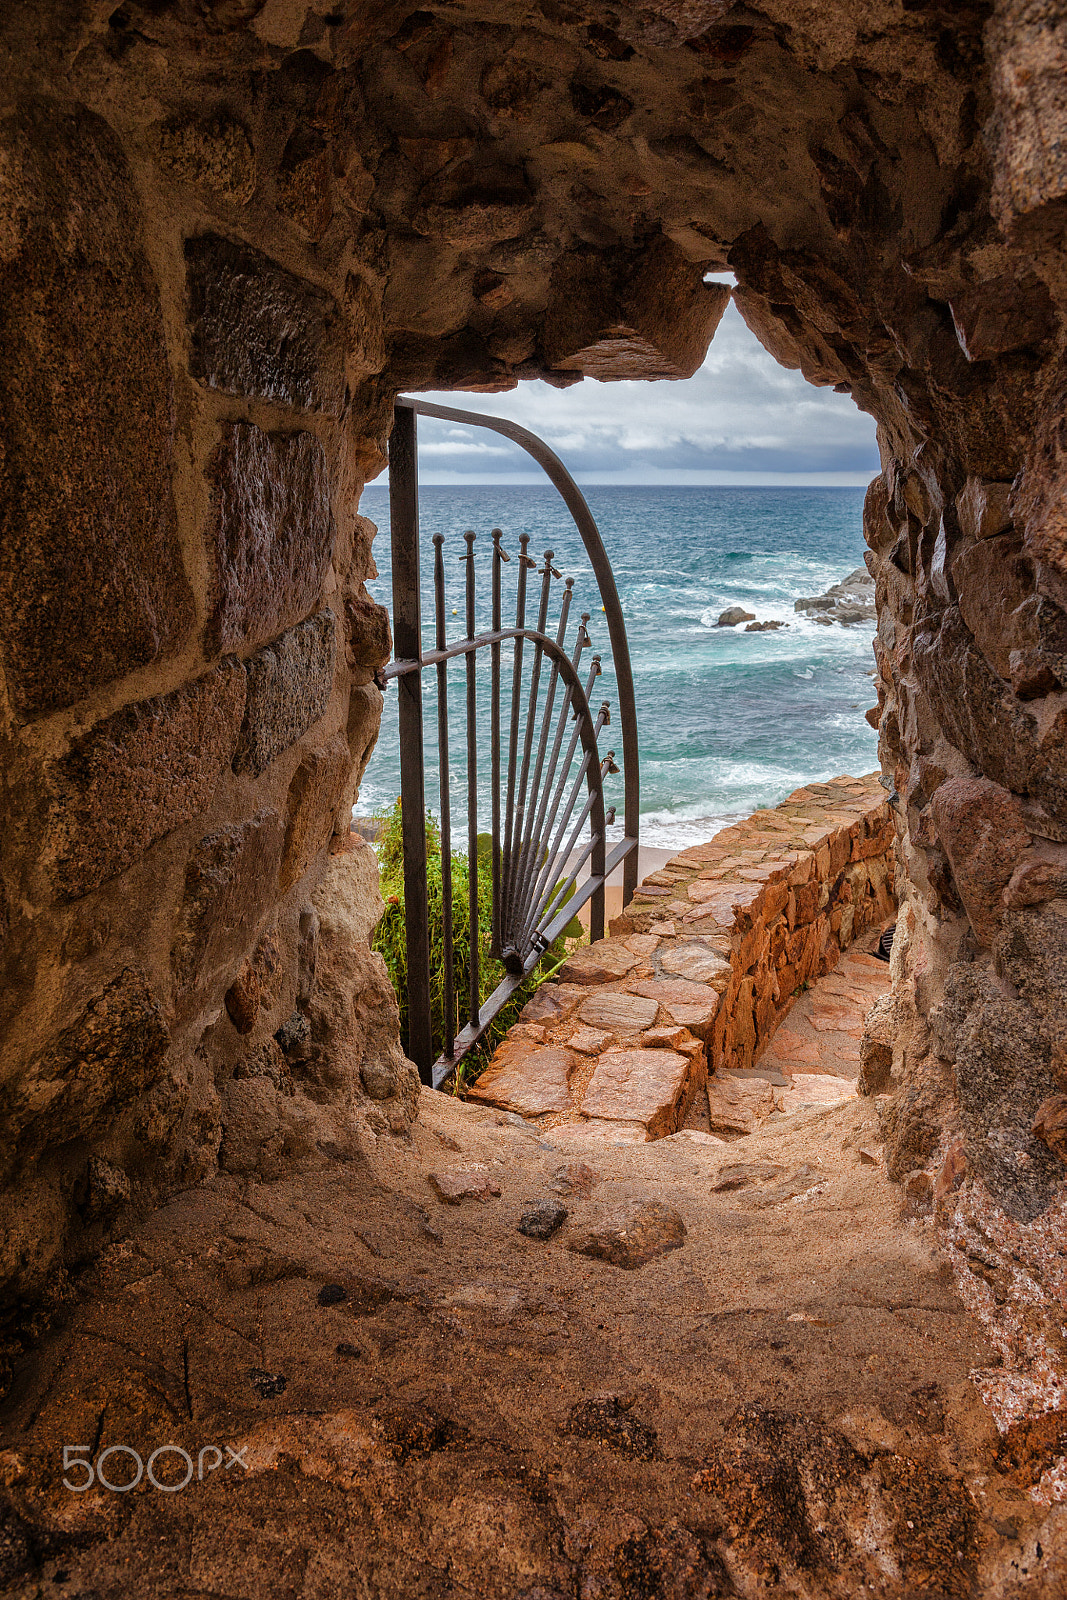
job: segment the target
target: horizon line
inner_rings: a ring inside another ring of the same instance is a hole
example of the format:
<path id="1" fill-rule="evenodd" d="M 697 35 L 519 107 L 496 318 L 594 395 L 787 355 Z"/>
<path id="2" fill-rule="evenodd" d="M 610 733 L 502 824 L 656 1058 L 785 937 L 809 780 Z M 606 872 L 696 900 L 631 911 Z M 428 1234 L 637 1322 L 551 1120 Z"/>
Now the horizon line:
<path id="1" fill-rule="evenodd" d="M 866 488 L 879 473 L 876 469 L 868 473 L 833 473 L 811 474 L 759 472 L 743 473 L 709 472 L 678 473 L 650 479 L 633 477 L 624 472 L 603 472 L 599 474 L 572 473 L 573 480 L 581 487 L 618 487 L 655 489 L 670 487 L 729 487 Z M 543 474 L 527 473 L 480 475 L 436 472 L 419 475 L 419 486 L 424 487 L 552 487 L 549 481 Z M 387 489 L 388 476 L 384 473 L 367 483 L 364 488 Z"/>

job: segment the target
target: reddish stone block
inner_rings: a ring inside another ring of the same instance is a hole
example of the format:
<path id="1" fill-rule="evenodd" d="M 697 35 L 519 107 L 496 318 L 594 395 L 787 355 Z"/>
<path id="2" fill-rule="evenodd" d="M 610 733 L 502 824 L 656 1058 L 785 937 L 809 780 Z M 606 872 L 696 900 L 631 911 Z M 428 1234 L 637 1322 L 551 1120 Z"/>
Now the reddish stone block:
<path id="1" fill-rule="evenodd" d="M 818 916 L 821 885 L 820 881 L 815 880 L 793 890 L 794 914 L 794 923 L 798 925 L 809 924 Z"/>
<path id="2" fill-rule="evenodd" d="M 274 901 L 284 836 L 282 820 L 275 811 L 265 810 L 245 822 L 224 827 L 201 839 L 189 860 L 171 953 L 171 966 L 179 993 L 226 970 L 247 950 L 261 921 Z"/>
<path id="3" fill-rule="evenodd" d="M 14 1108 L 14 1120 L 4 1130 L 6 1148 L 20 1144 L 23 1155 L 47 1145 L 91 1136 L 113 1121 L 117 1110 L 130 1103 L 159 1078 L 170 1041 L 160 1005 L 149 989 L 144 973 L 136 967 L 127 967 L 91 1000 L 80 1017 L 36 1055 L 20 1085 Z"/>
<path id="4" fill-rule="evenodd" d="M 346 330 L 340 306 L 326 291 L 289 272 L 260 251 L 214 234 L 199 234 L 185 242 L 189 293 L 190 369 L 192 376 L 218 390 L 244 397 L 259 397 L 306 410 L 339 414 L 345 398 L 344 357 Z"/>
<path id="5" fill-rule="evenodd" d="M 211 462 L 212 514 L 207 540 L 212 590 L 211 609 L 205 633 L 206 647 L 213 652 L 260 645 L 305 617 L 319 601 L 332 554 L 334 535 L 325 452 L 321 443 L 312 433 L 267 433 L 250 423 L 228 424 Z"/>
<path id="6" fill-rule="evenodd" d="M 569 1111 L 572 1105 L 568 1087 L 569 1079 L 578 1064 L 578 1057 L 568 1048 L 535 1048 L 517 1052 L 498 1051 L 490 1064 L 471 1087 L 468 1098 L 484 1104 L 490 1104 L 526 1117 L 536 1117 L 547 1113 Z"/>
<path id="7" fill-rule="evenodd" d="M 193 624 L 193 599 L 182 561 L 171 482 L 175 420 L 171 377 L 158 290 L 143 250 L 139 200 L 118 140 L 104 121 L 84 109 L 68 114 L 42 99 L 7 121 L 4 215 L 10 222 L 0 266 L 0 659 L 15 715 L 23 718 L 69 706 L 100 686 L 178 652 Z"/>
<path id="8" fill-rule="evenodd" d="M 45 771 L 50 795 L 49 828 L 46 856 L 53 881 L 62 898 L 75 899 L 117 875 L 141 857 L 152 844 L 205 809 L 233 755 L 241 723 L 245 697 L 245 674 L 236 662 L 230 661 L 166 696 L 135 703 L 102 720 Z"/>
<path id="9" fill-rule="evenodd" d="M 955 882 L 977 938 L 984 944 L 991 944 L 998 932 L 1005 909 L 1001 897 L 1031 839 L 1018 800 L 1011 792 L 988 780 L 956 778 L 940 786 L 933 797 L 932 811 L 939 839 L 950 861 Z"/>
<path id="10" fill-rule="evenodd" d="M 325 609 L 288 631 L 244 663 L 247 680 L 245 713 L 233 766 L 236 772 L 247 771 L 257 776 L 290 747 L 325 713 L 333 687 L 335 651 L 335 625 L 332 611 Z"/>
<path id="11" fill-rule="evenodd" d="M 326 848 L 333 833 L 336 813 L 351 771 L 351 757 L 347 741 L 338 733 L 328 744 L 308 755 L 297 769 L 288 792 L 286 833 L 279 888 L 284 893 L 307 871 L 317 854 Z"/>

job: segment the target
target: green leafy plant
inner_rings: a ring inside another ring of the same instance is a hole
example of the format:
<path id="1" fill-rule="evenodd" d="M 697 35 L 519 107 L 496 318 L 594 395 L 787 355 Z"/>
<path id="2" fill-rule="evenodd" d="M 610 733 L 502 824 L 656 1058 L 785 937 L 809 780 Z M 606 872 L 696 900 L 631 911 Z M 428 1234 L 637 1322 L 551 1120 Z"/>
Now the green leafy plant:
<path id="1" fill-rule="evenodd" d="M 390 810 L 375 814 L 380 829 L 377 844 L 385 911 L 374 934 L 373 946 L 384 958 L 399 1001 L 401 1042 L 408 1049 L 408 1000 L 401 803 L 399 799 Z M 477 1044 L 462 1061 L 456 1075 L 455 1093 L 474 1081 L 534 990 L 563 962 L 569 949 L 584 939 L 584 930 L 574 917 L 564 931 L 545 952 L 538 965 L 510 997 Z M 427 887 L 430 952 L 431 1029 L 435 1057 L 444 1049 L 444 959 L 443 864 L 440 830 L 432 814 L 426 814 Z M 470 980 L 470 876 L 468 856 L 454 851 L 451 856 L 454 1029 L 458 1033 L 465 1019 Z M 483 1002 L 506 976 L 503 964 L 490 955 L 492 924 L 492 836 L 485 834 L 478 837 L 479 996 Z"/>

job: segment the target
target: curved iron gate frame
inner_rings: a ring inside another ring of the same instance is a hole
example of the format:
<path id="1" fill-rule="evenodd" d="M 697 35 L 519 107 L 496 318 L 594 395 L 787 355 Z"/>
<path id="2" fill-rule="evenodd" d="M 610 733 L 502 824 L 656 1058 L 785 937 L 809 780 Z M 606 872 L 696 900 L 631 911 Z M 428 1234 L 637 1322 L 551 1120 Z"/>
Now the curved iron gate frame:
<path id="1" fill-rule="evenodd" d="M 473 652 L 488 645 L 493 653 L 494 696 L 499 694 L 499 648 L 506 639 L 528 639 L 540 646 L 566 678 L 571 662 L 555 642 L 533 629 L 497 629 L 477 636 L 473 629 L 473 591 L 469 579 L 468 637 L 446 647 L 439 631 L 438 650 L 422 652 L 417 465 L 417 414 L 490 429 L 519 445 L 540 465 L 568 507 L 591 564 L 604 608 L 617 686 L 624 783 L 624 839 L 606 854 L 603 843 L 603 800 L 595 741 L 590 753 L 585 732 L 592 718 L 580 679 L 570 686 L 580 712 L 587 762 L 596 769 L 597 794 L 591 797 L 601 829 L 586 881 L 544 931 L 544 943 L 549 945 L 584 902 L 592 899 L 591 937 L 603 936 L 605 883 L 612 870 L 623 863 L 623 906 L 631 899 L 638 879 L 639 771 L 635 695 L 624 622 L 614 576 L 596 523 L 582 493 L 559 458 L 539 437 L 511 421 L 400 396 L 396 401 L 389 453 L 394 658 L 383 673 L 398 682 L 409 1028 L 408 1050 L 424 1082 L 438 1089 L 540 957 L 541 949 L 533 948 L 519 972 L 511 972 L 483 1003 L 472 991 L 469 1022 L 455 1039 L 453 1054 L 433 1062 L 431 1024 L 421 674 L 424 667 L 437 666 L 440 676 L 448 659 L 464 654 L 468 662 L 468 697 L 472 692 Z M 499 838 L 499 780 L 493 773 L 494 838 Z M 476 874 L 476 820 L 470 843 L 472 870 Z"/>

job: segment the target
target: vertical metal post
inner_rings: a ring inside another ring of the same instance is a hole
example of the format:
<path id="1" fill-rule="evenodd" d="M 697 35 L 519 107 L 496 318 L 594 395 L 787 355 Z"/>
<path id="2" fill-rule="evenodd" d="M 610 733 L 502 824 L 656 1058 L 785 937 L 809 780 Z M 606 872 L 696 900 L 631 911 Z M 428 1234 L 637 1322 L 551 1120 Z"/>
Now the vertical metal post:
<path id="1" fill-rule="evenodd" d="M 454 1051 L 455 1031 L 453 895 L 452 888 L 449 742 L 447 679 L 447 661 L 440 661 L 437 667 L 439 771 L 440 777 L 443 955 L 442 965 L 443 985 L 443 1055 L 451 1057 Z M 444 535 L 436 532 L 433 536 L 436 644 L 438 651 L 446 648 L 445 587 L 443 555 Z"/>
<path id="2" fill-rule="evenodd" d="M 430 981 L 421 682 L 421 671 L 415 670 L 397 678 L 398 695 L 407 970 L 408 1051 L 424 1083 L 431 1085 L 433 1056 L 430 1005 Z M 421 631 L 416 416 L 410 408 L 397 406 L 390 443 L 390 498 L 394 649 L 397 659 L 421 659 Z"/>
<path id="3" fill-rule="evenodd" d="M 512 898 L 509 887 L 514 871 L 514 860 L 517 837 L 515 833 L 515 797 L 521 687 L 523 663 L 523 640 L 520 632 L 515 639 L 508 758 L 508 778 L 505 817 L 505 842 L 503 848 L 504 897 L 502 911 L 502 943 L 514 942 Z M 524 533 L 519 537 L 520 551 L 518 561 L 515 624 L 516 630 L 522 630 L 525 625 L 527 571 L 536 565 L 527 555 L 530 536 Z"/>
<path id="4" fill-rule="evenodd" d="M 466 654 L 467 721 L 468 833 L 469 906 L 470 911 L 469 994 L 469 1020 L 472 1027 L 478 1028 L 480 1013 L 480 970 L 478 884 L 479 878 L 477 796 L 477 720 L 475 651 Z M 469 529 L 464 536 L 467 545 L 466 568 L 466 613 L 467 639 L 473 639 L 476 633 L 474 531 Z"/>
<path id="5" fill-rule="evenodd" d="M 501 953 L 501 869 L 500 824 L 501 820 L 500 771 L 501 754 L 500 745 L 500 643 L 491 645 L 491 715 L 492 875 L 492 926 L 490 954 L 498 960 Z M 508 559 L 501 546 L 502 530 L 495 527 L 491 532 L 493 543 L 492 572 L 492 605 L 491 626 L 494 633 L 502 629 L 501 562 Z"/>

